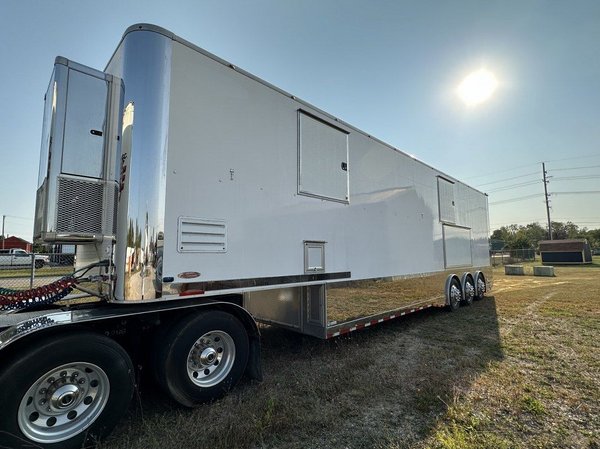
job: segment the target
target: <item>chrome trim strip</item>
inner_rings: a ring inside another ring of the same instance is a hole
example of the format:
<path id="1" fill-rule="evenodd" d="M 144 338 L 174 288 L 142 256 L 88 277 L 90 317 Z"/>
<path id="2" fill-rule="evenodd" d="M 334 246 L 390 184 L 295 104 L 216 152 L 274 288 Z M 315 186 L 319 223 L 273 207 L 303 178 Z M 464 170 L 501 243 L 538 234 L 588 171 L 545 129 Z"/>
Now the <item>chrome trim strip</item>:
<path id="1" fill-rule="evenodd" d="M 0 351 L 21 338 L 41 330 L 59 326 L 99 321 L 107 319 L 128 317 L 177 309 L 219 305 L 221 304 L 241 309 L 246 315 L 250 315 L 244 308 L 234 303 L 205 298 L 195 298 L 176 301 L 158 301 L 150 303 L 140 302 L 134 304 L 122 302 L 116 305 L 104 304 L 100 307 L 86 308 L 55 312 L 36 312 L 10 315 L 10 321 L 14 323 L 21 316 L 23 320 L 11 325 L 0 332 Z M 0 316 L 0 327 L 2 326 L 5 316 Z"/>
<path id="2" fill-rule="evenodd" d="M 337 272 L 335 273 L 320 273 L 259 278 L 214 281 L 191 283 L 182 284 L 185 289 L 181 291 L 182 293 L 188 290 L 197 290 L 210 291 L 227 290 L 258 287 L 288 285 L 310 283 L 343 279 L 349 279 L 351 276 L 351 272 Z"/>

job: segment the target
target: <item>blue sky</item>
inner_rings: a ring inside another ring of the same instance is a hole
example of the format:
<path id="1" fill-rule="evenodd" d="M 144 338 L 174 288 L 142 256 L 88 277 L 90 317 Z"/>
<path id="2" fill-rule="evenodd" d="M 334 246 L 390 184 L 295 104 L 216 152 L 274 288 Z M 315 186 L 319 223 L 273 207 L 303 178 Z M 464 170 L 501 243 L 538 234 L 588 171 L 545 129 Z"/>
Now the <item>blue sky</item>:
<path id="1" fill-rule="evenodd" d="M 545 222 L 541 162 L 547 161 L 554 219 L 600 228 L 600 193 L 557 193 L 562 192 L 600 192 L 600 2 L 596 0 L 554 1 L 394 1 L 373 0 L 151 1 L 30 1 L 0 0 L 0 131 L 0 215 L 6 215 L 6 233 L 31 239 L 44 96 L 55 56 L 60 55 L 102 70 L 125 29 L 133 23 L 150 22 L 161 26 L 441 170 L 489 193 L 491 229 L 509 223 Z M 454 89 L 467 74 L 484 66 L 496 75 L 500 85 L 491 99 L 477 107 L 467 108 L 458 100 Z"/>

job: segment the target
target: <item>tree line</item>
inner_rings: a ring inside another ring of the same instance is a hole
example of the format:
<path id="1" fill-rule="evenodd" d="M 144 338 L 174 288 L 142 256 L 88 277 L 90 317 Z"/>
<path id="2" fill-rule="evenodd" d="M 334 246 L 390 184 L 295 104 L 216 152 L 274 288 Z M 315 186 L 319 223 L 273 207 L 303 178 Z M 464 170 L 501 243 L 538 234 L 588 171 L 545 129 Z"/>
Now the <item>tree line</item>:
<path id="1" fill-rule="evenodd" d="M 513 224 L 494 230 L 491 236 L 491 241 L 500 240 L 504 242 L 506 249 L 522 249 L 520 248 L 535 249 L 538 247 L 538 242 L 542 240 L 548 240 L 548 230 L 537 222 L 524 225 Z M 600 248 L 600 229 L 589 229 L 585 227 L 580 227 L 571 222 L 555 222 L 551 222 L 553 240 L 574 239 L 587 239 L 592 249 Z"/>

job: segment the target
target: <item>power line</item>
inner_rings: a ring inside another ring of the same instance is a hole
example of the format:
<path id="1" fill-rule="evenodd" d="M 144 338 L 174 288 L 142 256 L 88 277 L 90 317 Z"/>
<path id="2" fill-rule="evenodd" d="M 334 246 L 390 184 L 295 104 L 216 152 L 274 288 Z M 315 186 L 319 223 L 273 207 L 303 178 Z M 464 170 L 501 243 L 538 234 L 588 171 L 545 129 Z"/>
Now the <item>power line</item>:
<path id="1" fill-rule="evenodd" d="M 550 170 L 552 171 L 563 171 L 578 170 L 583 169 L 600 168 L 600 165 L 594 165 L 592 166 L 583 166 L 567 168 L 554 168 Z"/>
<path id="2" fill-rule="evenodd" d="M 539 162 L 535 162 L 537 163 L 532 163 L 518 166 L 508 169 L 479 175 L 468 177 L 462 179 L 467 180 L 477 179 L 482 177 L 486 177 L 509 172 L 514 171 L 518 169 L 527 167 L 538 166 Z M 600 154 L 596 153 L 592 154 L 583 155 L 575 156 L 571 156 L 564 158 L 555 159 L 549 160 L 544 161 L 546 162 L 558 162 L 568 160 L 575 160 L 582 159 L 595 158 L 600 157 Z M 554 170 L 568 170 L 566 169 L 551 169 Z"/>
<path id="3" fill-rule="evenodd" d="M 499 183 L 505 181 L 517 179 L 528 176 L 537 175 L 539 174 L 536 172 L 532 172 L 534 173 L 530 173 L 518 176 L 507 178 L 482 184 L 479 184 L 475 187 L 480 187 L 492 184 Z"/>
<path id="4" fill-rule="evenodd" d="M 551 178 L 555 181 L 570 180 L 587 179 L 596 179 L 600 178 L 600 175 L 582 175 L 580 176 L 560 177 L 553 177 Z"/>
<path id="5" fill-rule="evenodd" d="M 539 194 L 534 194 L 511 199 L 503 200 L 498 201 L 489 203 L 489 205 L 494 205 L 508 203 L 521 201 L 537 197 L 543 196 L 545 195 L 541 193 Z"/>
<path id="6" fill-rule="evenodd" d="M 33 218 L 29 217 L 25 217 L 10 215 L 6 214 L 3 216 L 11 218 L 16 219 L 26 220 L 33 221 Z"/>
<path id="7" fill-rule="evenodd" d="M 520 168 L 530 167 L 538 164 L 536 163 L 531 163 L 533 164 L 528 164 L 511 168 L 509 169 L 499 171 L 480 175 L 469 177 L 464 178 L 465 180 L 481 178 L 482 177 L 492 176 L 498 174 L 510 172 L 514 171 Z"/>
<path id="8" fill-rule="evenodd" d="M 552 195 L 562 195 L 581 194 L 595 194 L 600 193 L 600 190 L 591 190 L 589 191 L 565 191 L 553 192 Z"/>
<path id="9" fill-rule="evenodd" d="M 494 189 L 487 191 L 487 193 L 492 193 L 507 190 L 524 187 L 527 186 L 538 184 L 540 183 L 540 180 L 536 180 L 534 181 L 530 181 L 522 183 L 505 186 Z"/>
<path id="10" fill-rule="evenodd" d="M 592 158 L 600 157 L 600 154 L 596 153 L 593 154 L 577 156 L 572 156 L 565 158 L 556 159 L 552 160 L 547 160 L 544 162 L 555 162 L 567 160 L 581 159 Z"/>

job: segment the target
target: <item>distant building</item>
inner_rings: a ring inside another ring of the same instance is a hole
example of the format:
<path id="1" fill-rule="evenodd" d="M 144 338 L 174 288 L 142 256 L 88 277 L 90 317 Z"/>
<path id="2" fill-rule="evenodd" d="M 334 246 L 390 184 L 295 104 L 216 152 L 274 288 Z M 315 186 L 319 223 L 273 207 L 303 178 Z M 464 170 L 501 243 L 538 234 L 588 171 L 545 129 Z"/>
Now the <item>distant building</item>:
<path id="1" fill-rule="evenodd" d="M 560 264 L 586 264 L 592 262 L 592 256 L 590 246 L 586 239 L 575 239 L 571 240 L 547 240 L 539 242 L 539 249 L 543 265 Z"/>
<path id="2" fill-rule="evenodd" d="M 0 235 L 0 248 L 7 249 L 11 249 L 15 248 L 22 249 L 28 252 L 32 252 L 32 243 L 26 241 L 22 239 L 15 236 L 9 236 L 4 239 Z"/>

